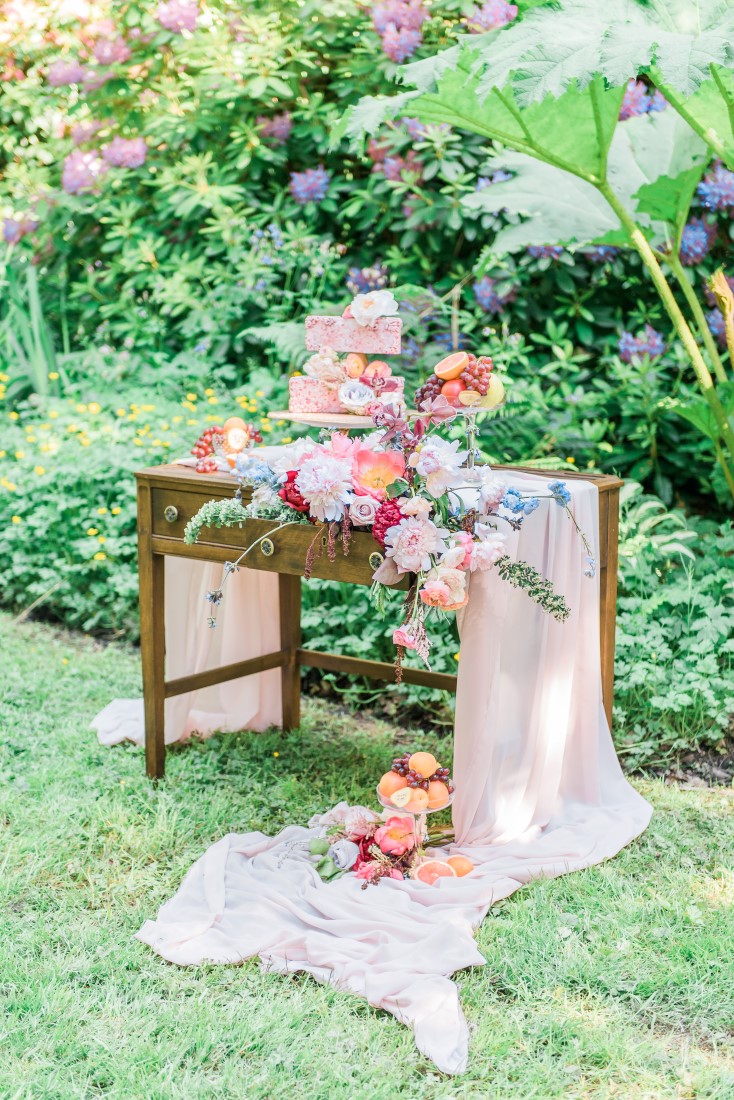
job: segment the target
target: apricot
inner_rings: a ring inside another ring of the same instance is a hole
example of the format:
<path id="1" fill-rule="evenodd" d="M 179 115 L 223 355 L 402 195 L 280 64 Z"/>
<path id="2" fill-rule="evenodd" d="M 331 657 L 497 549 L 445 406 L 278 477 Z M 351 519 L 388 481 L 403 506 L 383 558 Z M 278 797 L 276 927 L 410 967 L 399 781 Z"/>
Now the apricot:
<path id="1" fill-rule="evenodd" d="M 449 800 L 449 794 L 447 786 L 441 780 L 434 780 L 429 783 L 428 794 L 428 806 L 430 810 L 439 809 L 447 804 Z"/>
<path id="2" fill-rule="evenodd" d="M 384 799 L 391 799 L 395 792 L 403 788 L 406 788 L 408 784 L 406 778 L 392 771 L 388 771 L 381 778 L 378 785 L 378 790 Z"/>
<path id="3" fill-rule="evenodd" d="M 436 759 L 432 754 L 425 752 L 416 752 L 411 755 L 409 759 L 409 767 L 424 778 L 428 778 L 435 773 L 439 765 Z"/>
<path id="4" fill-rule="evenodd" d="M 429 800 L 428 793 L 421 788 L 408 788 L 411 792 L 411 798 L 404 806 L 405 809 L 414 814 L 422 813 L 429 807 Z"/>
<path id="5" fill-rule="evenodd" d="M 357 378 L 361 376 L 367 366 L 368 360 L 367 356 L 363 353 L 358 353 L 352 352 L 347 355 L 344 360 L 344 364 L 348 377 L 353 378 Z"/>

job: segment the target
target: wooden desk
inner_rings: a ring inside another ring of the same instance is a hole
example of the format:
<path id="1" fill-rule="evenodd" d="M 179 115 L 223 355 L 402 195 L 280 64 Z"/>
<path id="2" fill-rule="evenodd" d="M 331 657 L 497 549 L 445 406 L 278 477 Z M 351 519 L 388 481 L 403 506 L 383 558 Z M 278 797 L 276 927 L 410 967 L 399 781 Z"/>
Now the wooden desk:
<path id="1" fill-rule="evenodd" d="M 272 521 L 249 520 L 240 528 L 207 528 L 194 546 L 183 543 L 185 526 L 206 501 L 233 497 L 238 482 L 226 475 L 200 475 L 185 466 L 162 465 L 137 472 L 138 539 L 141 645 L 145 718 L 146 771 L 151 778 L 162 778 L 165 769 L 164 700 L 179 694 L 275 668 L 280 668 L 284 730 L 299 726 L 301 666 L 394 681 L 394 665 L 306 649 L 301 646 L 301 582 L 307 550 L 315 532 L 311 525 L 288 527 L 272 536 L 272 552 L 268 555 L 259 547 L 246 558 L 247 567 L 278 572 L 279 578 L 281 648 L 276 652 L 172 680 L 165 680 L 164 561 L 166 554 L 222 563 L 237 558 L 246 547 L 273 528 Z M 583 478 L 597 483 L 599 491 L 599 547 L 601 659 L 605 710 L 611 724 L 616 606 L 619 478 L 562 472 L 563 479 Z M 312 576 L 367 585 L 383 555 L 370 533 L 353 533 L 348 557 L 343 555 L 339 542 L 333 564 L 324 551 L 315 561 Z M 456 676 L 404 667 L 404 682 L 456 692 Z M 495 467 L 548 474 L 519 467 Z"/>

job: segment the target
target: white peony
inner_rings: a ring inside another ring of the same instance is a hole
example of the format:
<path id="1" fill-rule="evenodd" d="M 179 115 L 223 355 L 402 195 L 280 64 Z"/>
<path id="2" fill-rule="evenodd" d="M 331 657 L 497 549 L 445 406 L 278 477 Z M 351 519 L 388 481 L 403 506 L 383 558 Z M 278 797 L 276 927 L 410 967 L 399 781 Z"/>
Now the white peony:
<path id="1" fill-rule="evenodd" d="M 395 316 L 398 312 L 398 305 L 391 291 L 387 290 L 375 290 L 364 294 L 357 295 L 352 302 L 350 308 L 351 315 L 358 324 L 364 326 L 374 327 L 379 318 L 387 316 Z"/>
<path id="2" fill-rule="evenodd" d="M 469 566 L 471 572 L 488 569 L 495 565 L 497 561 L 507 553 L 506 537 L 488 525 L 477 523 L 474 528 L 479 540 L 474 542 L 471 549 L 471 560 Z"/>
<path id="3" fill-rule="evenodd" d="M 416 572 L 429 570 L 433 566 L 432 555 L 440 556 L 447 548 L 444 540 L 448 537 L 449 531 L 437 527 L 432 521 L 408 516 L 398 524 L 389 528 L 385 534 L 386 557 L 391 558 L 400 572 Z"/>

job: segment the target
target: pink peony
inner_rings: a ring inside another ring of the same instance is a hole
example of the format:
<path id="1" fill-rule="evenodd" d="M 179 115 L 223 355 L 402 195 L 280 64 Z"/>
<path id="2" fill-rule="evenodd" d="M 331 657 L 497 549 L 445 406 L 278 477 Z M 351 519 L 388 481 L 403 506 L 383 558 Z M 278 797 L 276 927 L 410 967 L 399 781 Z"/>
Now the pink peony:
<path id="1" fill-rule="evenodd" d="M 470 566 L 471 571 L 490 569 L 502 557 L 507 553 L 505 536 L 483 524 L 477 524 L 476 529 L 479 536 L 479 541 L 473 543 Z"/>
<path id="2" fill-rule="evenodd" d="M 446 567 L 438 567 L 429 574 L 420 591 L 420 598 L 425 605 L 447 611 L 456 610 L 466 605 L 468 598 L 466 591 L 466 574 L 464 570 Z"/>
<path id="3" fill-rule="evenodd" d="M 141 137 L 128 139 L 118 136 L 102 148 L 101 154 L 106 163 L 116 167 L 127 168 L 136 168 L 142 166 L 145 162 L 147 154 L 147 146 L 145 140 Z"/>
<path id="4" fill-rule="evenodd" d="M 479 492 L 480 500 L 483 510 L 497 508 L 501 502 L 505 494 L 507 487 L 506 483 L 502 482 L 489 468 L 484 468 L 479 471 L 478 477 L 479 483 Z"/>
<path id="5" fill-rule="evenodd" d="M 62 187 L 68 194 L 78 194 L 92 189 L 106 170 L 106 164 L 93 152 L 84 152 L 76 150 L 65 157 L 62 173 Z"/>
<path id="6" fill-rule="evenodd" d="M 411 517 L 407 517 L 385 533 L 386 556 L 392 558 L 399 571 L 416 573 L 429 570 L 432 564 L 431 554 L 440 555 L 445 549 L 444 539 L 449 535 L 446 530 L 437 528 L 433 521 Z"/>
<path id="7" fill-rule="evenodd" d="M 395 816 L 388 819 L 384 825 L 376 830 L 374 834 L 374 841 L 380 848 L 383 854 L 401 856 L 414 847 L 416 843 L 413 819 L 406 817 Z"/>
<path id="8" fill-rule="evenodd" d="M 360 489 L 377 500 L 382 501 L 387 498 L 386 488 L 402 475 L 405 471 L 405 463 L 401 454 L 397 451 L 375 452 L 365 447 L 361 447 L 355 452 L 353 470 L 353 481 L 355 488 Z"/>
<path id="9" fill-rule="evenodd" d="M 295 486 L 309 506 L 309 511 L 312 516 L 322 522 L 331 522 L 341 519 L 351 495 L 351 464 L 327 453 L 323 453 L 309 458 L 303 462 L 295 480 Z"/>
<path id="10" fill-rule="evenodd" d="M 352 501 L 349 507 L 349 517 L 353 526 L 371 526 L 374 522 L 379 503 L 373 496 L 365 495 L 367 496 L 355 496 Z"/>
<path id="11" fill-rule="evenodd" d="M 442 496 L 451 488 L 455 488 L 465 480 L 465 474 L 462 470 L 462 464 L 467 456 L 468 451 L 459 451 L 460 440 L 449 441 L 438 438 L 432 438 L 417 447 L 410 457 L 409 463 L 425 481 L 426 490 L 435 498 Z"/>
<path id="12" fill-rule="evenodd" d="M 378 816 L 371 810 L 362 806 L 353 806 L 348 809 L 343 819 L 344 829 L 352 839 L 367 837 L 372 835 L 375 827 L 375 823 L 379 821 Z"/>
<path id="13" fill-rule="evenodd" d="M 157 12 L 157 19 L 161 26 L 172 33 L 179 34 L 185 31 L 191 32 L 195 31 L 199 15 L 198 3 L 193 0 L 168 0 L 168 2 L 159 4 Z"/>

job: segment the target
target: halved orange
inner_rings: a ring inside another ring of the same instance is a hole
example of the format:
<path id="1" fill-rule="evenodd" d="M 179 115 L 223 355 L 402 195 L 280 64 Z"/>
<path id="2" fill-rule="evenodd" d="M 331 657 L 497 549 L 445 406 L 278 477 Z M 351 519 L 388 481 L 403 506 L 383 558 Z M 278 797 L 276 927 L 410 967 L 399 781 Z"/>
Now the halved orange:
<path id="1" fill-rule="evenodd" d="M 423 861 L 411 870 L 411 877 L 432 886 L 439 878 L 446 877 L 456 877 L 456 872 L 452 866 L 447 862 L 440 860 L 431 859 Z"/>
<path id="2" fill-rule="evenodd" d="M 433 370 L 437 377 L 445 381 L 452 380 L 459 377 L 469 364 L 468 353 L 459 351 L 451 354 L 440 361 Z"/>

